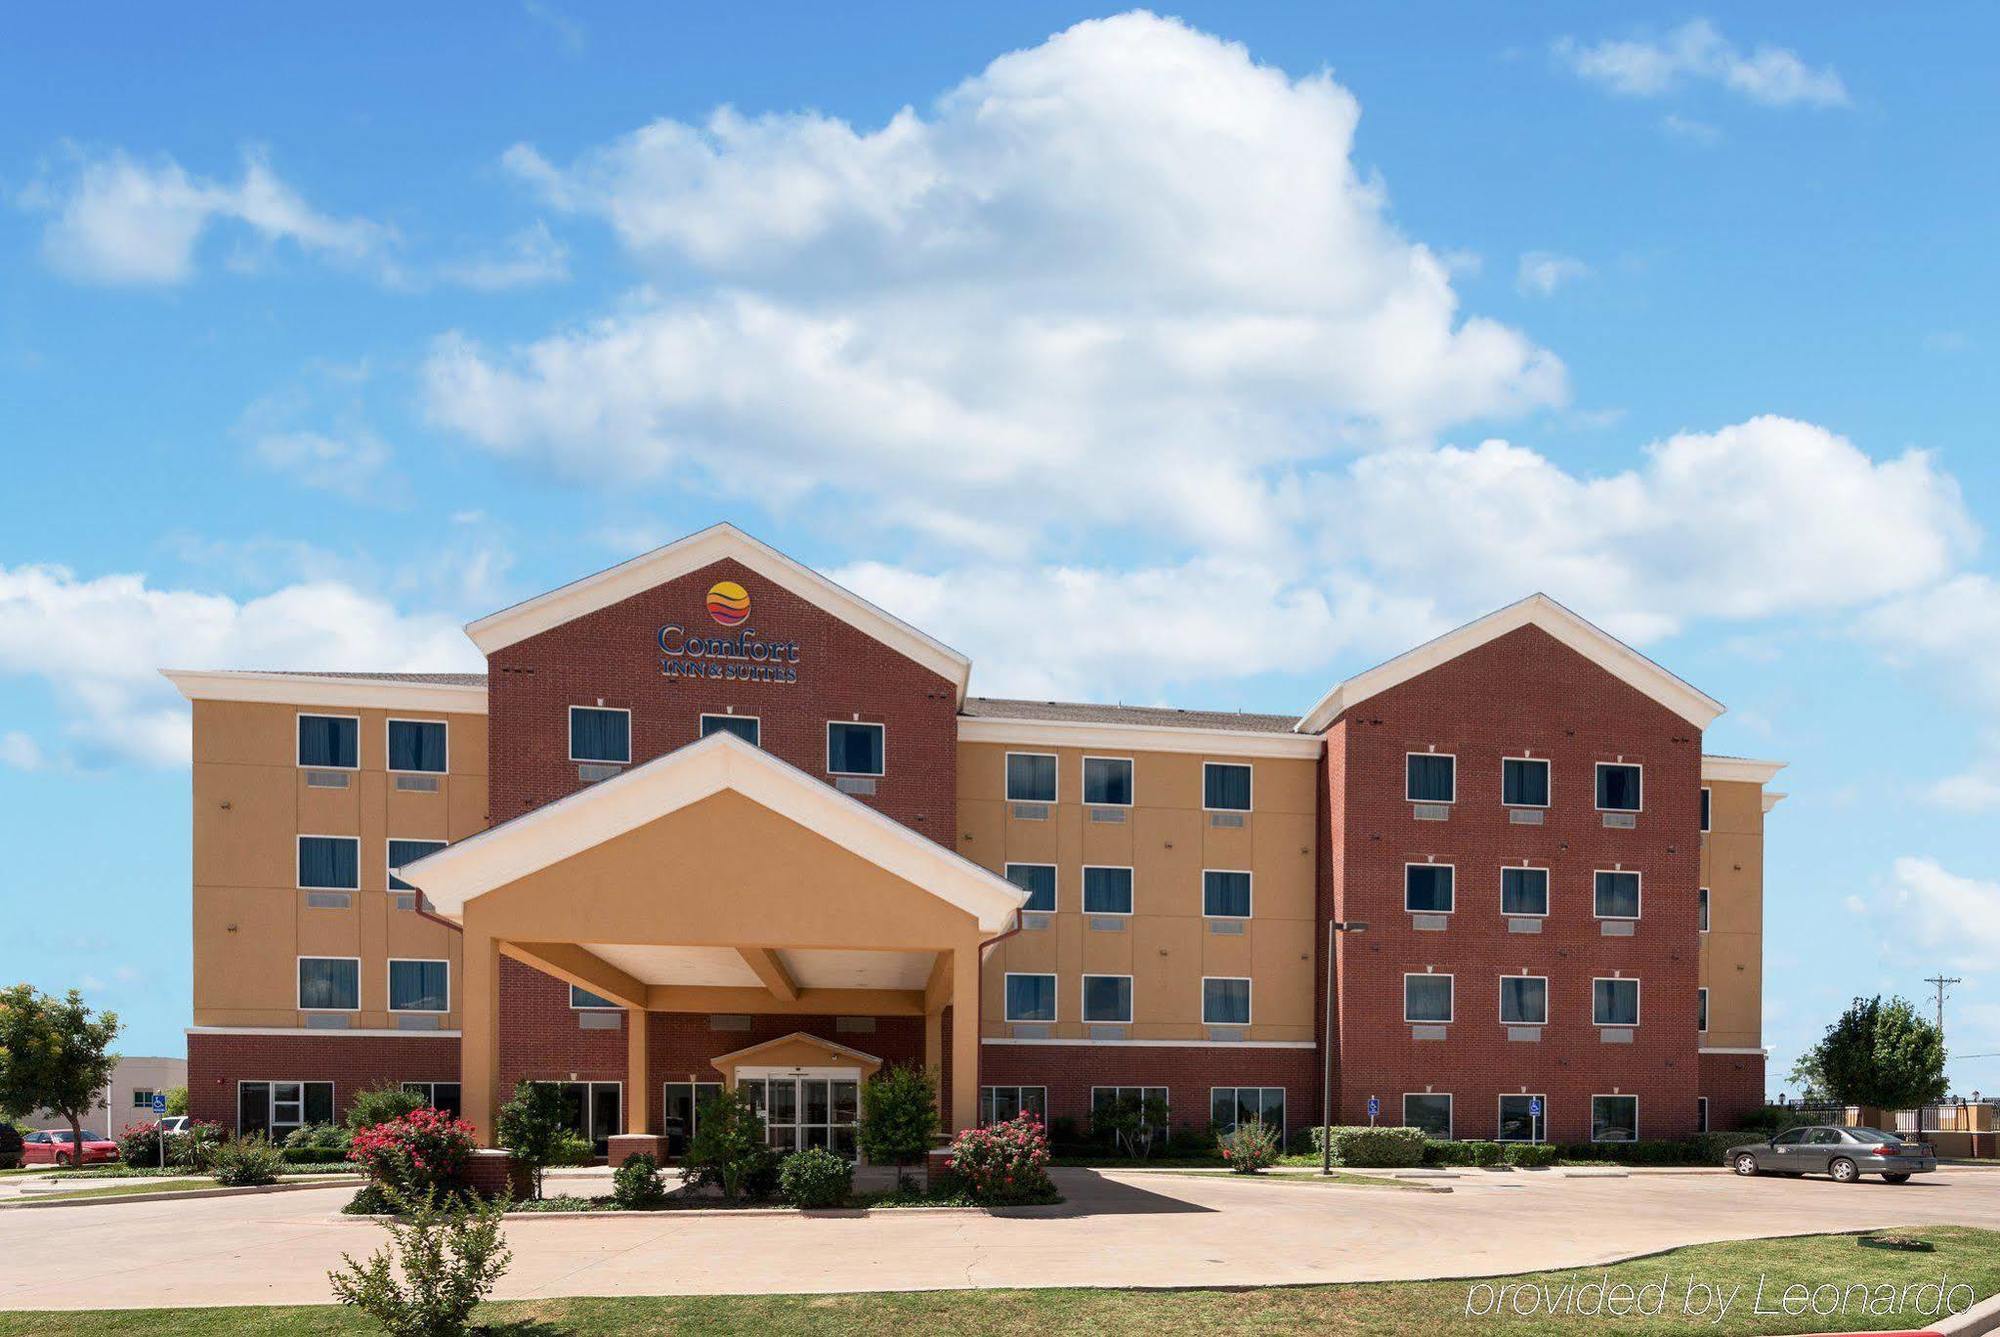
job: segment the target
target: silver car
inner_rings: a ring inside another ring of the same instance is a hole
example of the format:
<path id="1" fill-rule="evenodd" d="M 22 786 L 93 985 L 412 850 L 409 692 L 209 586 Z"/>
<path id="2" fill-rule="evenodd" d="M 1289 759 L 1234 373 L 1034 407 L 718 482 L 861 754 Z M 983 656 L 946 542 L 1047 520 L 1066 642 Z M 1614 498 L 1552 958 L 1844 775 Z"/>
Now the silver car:
<path id="1" fill-rule="evenodd" d="M 1744 1177 L 1764 1173 L 1793 1174 L 1823 1173 L 1842 1183 L 1852 1183 L 1864 1174 L 1878 1174 L 1888 1183 L 1906 1183 L 1914 1173 L 1932 1172 L 1938 1168 L 1934 1149 L 1926 1143 L 1906 1141 L 1895 1135 L 1871 1129 L 1833 1126 L 1807 1126 L 1787 1130 L 1766 1141 L 1733 1147 L 1726 1154 L 1723 1162 Z"/>

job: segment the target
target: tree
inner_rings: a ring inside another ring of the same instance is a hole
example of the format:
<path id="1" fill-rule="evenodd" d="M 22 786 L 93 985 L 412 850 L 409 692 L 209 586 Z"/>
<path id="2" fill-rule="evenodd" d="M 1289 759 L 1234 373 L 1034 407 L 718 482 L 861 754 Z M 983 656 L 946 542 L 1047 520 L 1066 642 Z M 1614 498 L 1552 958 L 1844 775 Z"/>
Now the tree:
<path id="1" fill-rule="evenodd" d="M 67 1121 L 72 1134 L 71 1157 L 80 1164 L 83 1120 L 96 1106 L 101 1094 L 108 1088 L 118 1057 L 108 1051 L 120 1028 L 115 1012 L 94 1013 L 74 988 L 61 999 L 40 992 L 25 983 L 0 991 L 0 1113 L 24 1117 L 42 1108 Z"/>
<path id="2" fill-rule="evenodd" d="M 189 1112 L 189 1095 L 187 1086 L 175 1086 L 166 1089 L 167 1103 L 166 1114 L 186 1116 Z"/>
<path id="3" fill-rule="evenodd" d="M 1940 1029 L 1899 996 L 1886 1001 L 1879 996 L 1857 1000 L 1828 1029 L 1821 1041 L 1800 1058 L 1790 1077 L 1807 1092 L 1841 1104 L 1903 1110 L 1942 1100 L 1947 1092 L 1944 1039 Z"/>
<path id="4" fill-rule="evenodd" d="M 689 1138 L 682 1162 L 682 1181 L 693 1186 L 714 1185 L 732 1205 L 748 1192 L 763 1197 L 775 1175 L 777 1157 L 767 1144 L 766 1126 L 746 1091 L 734 1089 L 722 1091 L 704 1101 L 697 1111 L 694 1134 Z"/>
<path id="5" fill-rule="evenodd" d="M 896 1165 L 898 1188 L 904 1183 L 904 1166 L 924 1159 L 932 1145 L 939 1121 L 935 1084 L 928 1070 L 915 1065 L 885 1067 L 872 1076 L 862 1089 L 860 1126 L 857 1135 L 860 1149 L 871 1163 Z"/>
<path id="6" fill-rule="evenodd" d="M 534 1198 L 542 1198 L 545 1169 L 557 1161 L 570 1134 L 566 1108 L 560 1088 L 552 1083 L 522 1081 L 498 1113 L 496 1128 L 499 1142 L 529 1167 Z"/>

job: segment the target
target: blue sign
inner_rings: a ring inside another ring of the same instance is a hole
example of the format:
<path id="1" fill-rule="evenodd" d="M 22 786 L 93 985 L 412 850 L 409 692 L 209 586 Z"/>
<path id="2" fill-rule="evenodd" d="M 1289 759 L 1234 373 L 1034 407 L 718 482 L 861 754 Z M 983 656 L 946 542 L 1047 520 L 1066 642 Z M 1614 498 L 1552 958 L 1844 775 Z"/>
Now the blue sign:
<path id="1" fill-rule="evenodd" d="M 1380 1105 L 1379 1098 L 1371 1095 L 1368 1100 L 1367 1105 L 1369 1117 L 1372 1118 L 1379 1116 Z"/>
<path id="2" fill-rule="evenodd" d="M 1540 1117 L 1542 1113 L 1542 1103 L 1540 1097 L 1533 1097 L 1530 1102 L 1529 1111 L 1531 1117 Z"/>
<path id="3" fill-rule="evenodd" d="M 152 1111 L 155 1115 L 164 1115 L 167 1108 L 167 1099 L 165 1093 L 157 1092 L 153 1094 L 151 1103 Z"/>

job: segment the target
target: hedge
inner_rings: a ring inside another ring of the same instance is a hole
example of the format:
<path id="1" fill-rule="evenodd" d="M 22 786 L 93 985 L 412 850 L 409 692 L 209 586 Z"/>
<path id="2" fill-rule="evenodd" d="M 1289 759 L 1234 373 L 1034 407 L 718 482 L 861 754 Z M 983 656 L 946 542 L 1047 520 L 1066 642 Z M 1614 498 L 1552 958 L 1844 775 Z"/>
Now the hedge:
<path id="1" fill-rule="evenodd" d="M 1501 1163 L 1505 1145 L 1496 1141 L 1466 1139 L 1462 1140 L 1426 1139 L 1423 1148 L 1423 1163 L 1429 1165 L 1488 1167 Z"/>
<path id="2" fill-rule="evenodd" d="M 347 1162 L 348 1156 L 346 1151 L 332 1148 L 287 1146 L 281 1149 L 283 1160 L 290 1165 L 312 1165 L 343 1164 Z"/>
<path id="3" fill-rule="evenodd" d="M 1349 1167 L 1384 1168 L 1406 1168 L 1423 1165 L 1426 1137 L 1422 1130 L 1397 1126 L 1336 1126 L 1330 1128 L 1318 1127 L 1312 1128 L 1312 1150 L 1324 1156 L 1324 1138 L 1331 1136 L 1333 1163 Z"/>
<path id="4" fill-rule="evenodd" d="M 1339 1126 L 1308 1129 L 1312 1153 L 1323 1154 L 1323 1137 L 1330 1134 L 1333 1141 L 1333 1162 L 1339 1166 L 1373 1168 L 1409 1168 L 1423 1165 L 1484 1167 L 1499 1164 L 1530 1166 L 1592 1161 L 1645 1166 L 1720 1166 L 1729 1148 L 1764 1139 L 1761 1131 L 1710 1132 L 1683 1139 L 1611 1143 L 1559 1144 L 1432 1139 L 1419 1129 L 1387 1126 Z"/>

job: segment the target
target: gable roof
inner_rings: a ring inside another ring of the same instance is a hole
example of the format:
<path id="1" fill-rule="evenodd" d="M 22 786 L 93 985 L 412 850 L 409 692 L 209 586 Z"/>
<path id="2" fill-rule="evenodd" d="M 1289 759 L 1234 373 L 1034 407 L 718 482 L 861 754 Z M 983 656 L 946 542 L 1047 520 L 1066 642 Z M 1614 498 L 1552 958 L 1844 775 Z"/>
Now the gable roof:
<path id="1" fill-rule="evenodd" d="M 718 1068 L 725 1064 L 736 1064 L 770 1050 L 794 1043 L 805 1043 L 824 1050 L 831 1055 L 839 1055 L 852 1058 L 866 1064 L 880 1065 L 884 1061 L 877 1056 L 804 1031 L 795 1031 L 714 1057 L 710 1062 Z"/>
<path id="2" fill-rule="evenodd" d="M 1369 699 L 1524 626 L 1536 626 L 1613 675 L 1703 730 L 1726 709 L 1722 704 L 1546 595 L 1538 592 L 1465 625 L 1334 686 L 1295 726 L 1302 732 L 1319 733 L 1343 713 Z"/>
<path id="3" fill-rule="evenodd" d="M 965 656 L 725 521 L 582 579 L 467 624 L 465 631 L 486 655 L 724 559 L 733 560 L 953 682 L 958 701 L 965 698 L 971 664 Z"/>
<path id="4" fill-rule="evenodd" d="M 973 916 L 983 931 L 997 933 L 1009 929 L 1029 893 L 1009 881 L 728 732 L 719 732 L 448 846 L 398 869 L 398 878 L 421 889 L 437 915 L 458 923 L 468 901 L 723 791 L 734 791 Z"/>

